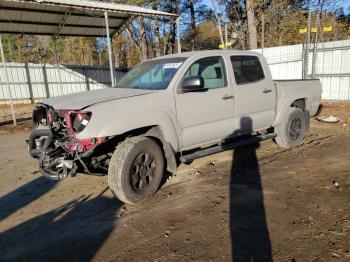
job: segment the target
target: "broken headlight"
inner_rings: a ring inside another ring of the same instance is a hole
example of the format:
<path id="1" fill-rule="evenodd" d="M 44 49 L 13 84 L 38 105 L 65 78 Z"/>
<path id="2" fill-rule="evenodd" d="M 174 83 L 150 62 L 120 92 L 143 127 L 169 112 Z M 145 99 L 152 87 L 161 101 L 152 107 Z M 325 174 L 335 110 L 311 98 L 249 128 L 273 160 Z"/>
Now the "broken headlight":
<path id="1" fill-rule="evenodd" d="M 33 111 L 33 115 L 32 120 L 33 118 L 33 123 L 37 128 L 40 124 L 46 126 L 47 124 L 47 109 L 46 107 L 41 105 L 37 105 L 34 109 Z"/>
<path id="2" fill-rule="evenodd" d="M 92 114 L 91 112 L 72 112 L 70 115 L 72 127 L 74 131 L 78 133 L 83 131 L 89 122 L 91 118 Z"/>

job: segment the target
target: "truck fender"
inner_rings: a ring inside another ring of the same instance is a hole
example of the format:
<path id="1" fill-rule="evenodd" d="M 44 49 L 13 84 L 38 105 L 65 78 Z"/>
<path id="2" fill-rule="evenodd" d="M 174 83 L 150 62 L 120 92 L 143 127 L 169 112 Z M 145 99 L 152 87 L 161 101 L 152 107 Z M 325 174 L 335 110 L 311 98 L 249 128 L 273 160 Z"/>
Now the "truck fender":
<path id="1" fill-rule="evenodd" d="M 144 136 L 145 136 L 158 139 L 162 144 L 164 153 L 166 160 L 167 171 L 172 174 L 176 176 L 177 170 L 177 164 L 174 150 L 173 149 L 171 144 L 164 138 L 163 133 L 161 127 L 157 126 L 156 126 L 154 127 L 153 127 L 144 134 Z"/>
<path id="2" fill-rule="evenodd" d="M 83 132 L 77 134 L 77 138 L 80 139 L 102 137 L 109 137 L 114 136 L 121 135 L 130 131 L 146 127 L 157 126 L 161 128 L 164 139 L 169 143 L 176 152 L 179 147 L 176 129 L 174 124 L 170 117 L 166 113 L 160 112 L 144 112 L 146 113 L 135 115 L 135 114 L 122 117 L 123 118 L 117 117 L 118 121 L 109 121 L 106 124 L 105 121 L 98 121 L 103 118 L 96 117 L 97 121 L 91 121 Z"/>
<path id="3" fill-rule="evenodd" d="M 284 100 L 283 105 L 278 106 L 277 113 L 276 117 L 272 125 L 274 127 L 279 126 L 282 122 L 287 116 L 288 110 L 288 108 L 292 107 L 293 103 L 296 101 L 305 98 L 301 98 L 296 100 L 285 101 Z M 305 108 L 302 109 L 307 113 L 307 116 L 310 116 L 309 110 L 310 106 L 308 102 L 308 99 L 305 99 Z"/>

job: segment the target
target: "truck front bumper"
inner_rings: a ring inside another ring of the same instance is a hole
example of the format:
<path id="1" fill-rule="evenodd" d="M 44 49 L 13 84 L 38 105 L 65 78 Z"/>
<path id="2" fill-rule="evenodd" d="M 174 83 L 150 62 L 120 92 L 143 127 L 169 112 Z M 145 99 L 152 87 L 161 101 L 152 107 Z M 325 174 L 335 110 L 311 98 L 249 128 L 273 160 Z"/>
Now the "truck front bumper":
<path id="1" fill-rule="evenodd" d="M 38 166 L 39 170 L 43 176 L 51 180 L 60 180 L 77 171 L 74 162 L 73 157 L 67 154 L 63 147 L 59 146 L 54 146 L 55 142 L 55 138 L 49 129 L 37 129 L 32 132 L 27 141 L 28 148 L 29 154 L 34 158 L 36 158 L 40 161 Z"/>
<path id="2" fill-rule="evenodd" d="M 69 176 L 74 177 L 78 172 L 97 176 L 105 175 L 106 167 L 101 165 L 102 161 L 104 166 L 109 156 L 105 153 L 94 155 L 95 151 L 99 147 L 104 145 L 104 142 L 108 140 L 107 138 L 101 138 L 80 140 L 76 139 L 59 139 L 53 135 L 50 129 L 37 129 L 32 132 L 27 142 L 29 152 L 32 157 L 38 159 L 38 166 L 39 170 L 43 176 L 51 180 L 61 180 Z"/>

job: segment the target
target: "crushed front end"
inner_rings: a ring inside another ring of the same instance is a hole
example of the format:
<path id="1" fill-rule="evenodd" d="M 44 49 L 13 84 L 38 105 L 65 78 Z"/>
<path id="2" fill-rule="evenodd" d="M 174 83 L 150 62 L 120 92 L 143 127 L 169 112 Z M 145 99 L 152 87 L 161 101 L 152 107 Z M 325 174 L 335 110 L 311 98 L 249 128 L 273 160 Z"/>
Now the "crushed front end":
<path id="1" fill-rule="evenodd" d="M 56 110 L 51 107 L 44 104 L 38 104 L 33 111 L 33 122 L 36 128 L 29 137 L 28 144 L 29 151 L 32 157 L 39 159 L 39 170 L 44 176 L 52 180 L 60 180 L 68 176 L 75 176 L 78 172 L 97 175 L 106 175 L 110 157 L 109 153 L 105 154 L 106 150 L 98 150 L 110 138 L 102 137 L 87 139 L 78 139 L 77 134 L 83 131 L 88 124 L 92 117 L 92 113 L 88 111 L 70 110 Z"/>

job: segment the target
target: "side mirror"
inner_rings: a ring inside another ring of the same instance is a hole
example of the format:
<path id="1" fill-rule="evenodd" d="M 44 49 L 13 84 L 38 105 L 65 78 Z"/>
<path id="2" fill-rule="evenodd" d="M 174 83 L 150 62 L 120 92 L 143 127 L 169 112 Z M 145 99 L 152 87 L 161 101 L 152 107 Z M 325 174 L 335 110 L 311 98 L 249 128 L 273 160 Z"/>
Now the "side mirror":
<path id="1" fill-rule="evenodd" d="M 189 77 L 185 79 L 184 80 L 182 84 L 182 91 L 185 92 L 194 92 L 199 91 L 204 89 L 204 80 L 202 76 L 192 76 L 194 77 Z"/>

